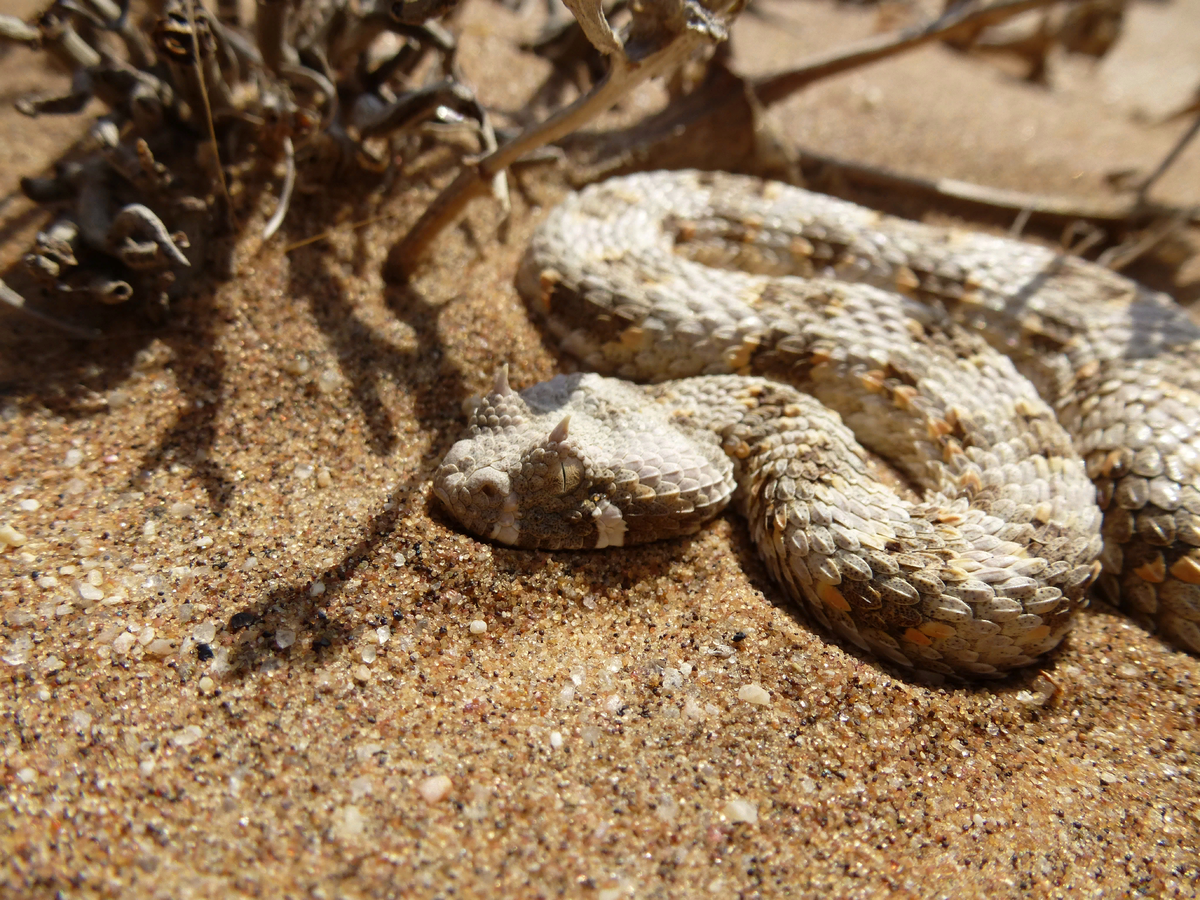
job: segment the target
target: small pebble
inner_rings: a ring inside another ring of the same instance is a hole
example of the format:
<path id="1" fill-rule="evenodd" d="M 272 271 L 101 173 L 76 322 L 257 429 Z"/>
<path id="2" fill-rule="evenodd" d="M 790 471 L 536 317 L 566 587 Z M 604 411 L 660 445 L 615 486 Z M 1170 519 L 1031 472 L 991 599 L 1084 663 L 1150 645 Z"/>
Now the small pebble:
<path id="1" fill-rule="evenodd" d="M 119 654 L 124 655 L 128 654 L 136 642 L 136 636 L 126 630 L 120 634 L 113 642 L 112 647 L 113 651 Z"/>
<path id="2" fill-rule="evenodd" d="M 101 600 L 105 597 L 103 591 L 98 587 L 89 583 L 83 582 L 78 584 L 77 590 L 80 597 L 84 600 L 96 602 Z"/>
<path id="3" fill-rule="evenodd" d="M 348 805 L 335 812 L 335 822 L 332 829 L 333 834 L 341 840 L 351 840 L 361 836 L 365 828 L 365 821 L 361 812 L 356 806 Z"/>
<path id="4" fill-rule="evenodd" d="M 339 378 L 337 371 L 333 369 L 325 369 L 319 376 L 316 382 L 317 387 L 320 392 L 327 394 L 335 390 L 338 386 Z"/>
<path id="5" fill-rule="evenodd" d="M 12 547 L 19 547 L 24 545 L 26 541 L 26 536 L 9 524 L 0 525 L 0 551 Z"/>
<path id="6" fill-rule="evenodd" d="M 206 621 L 197 625 L 192 632 L 193 639 L 199 643 L 210 644 L 215 639 L 216 633 L 216 627 L 214 623 L 210 621 Z"/>
<path id="7" fill-rule="evenodd" d="M 758 813 L 756 805 L 748 801 L 740 799 L 735 799 L 726 803 L 723 810 L 725 816 L 730 822 L 739 823 L 756 824 L 758 820 Z"/>
<path id="8" fill-rule="evenodd" d="M 190 725 L 185 727 L 171 737 L 171 742 L 178 747 L 186 747 L 196 743 L 202 739 L 203 735 L 202 729 L 196 725 Z"/>
<path id="9" fill-rule="evenodd" d="M 317 597 L 323 595 L 326 591 L 326 585 L 320 581 L 312 583 L 308 592 L 310 597 Z"/>
<path id="10" fill-rule="evenodd" d="M 32 624 L 36 618 L 33 613 L 22 609 L 14 609 L 6 613 L 4 619 L 5 623 L 13 627 L 24 627 Z"/>
<path id="11" fill-rule="evenodd" d="M 353 669 L 352 674 L 356 681 L 362 683 L 367 683 L 370 679 L 370 669 L 365 665 L 359 665 Z"/>
<path id="12" fill-rule="evenodd" d="M 64 457 L 63 464 L 65 467 L 72 468 L 79 465 L 83 459 L 83 452 L 77 448 L 73 448 L 68 450 Z"/>
<path id="13" fill-rule="evenodd" d="M 198 687 L 201 693 L 207 695 L 212 693 L 215 689 L 215 683 L 212 678 L 206 675 L 201 678 L 198 683 Z"/>
<path id="14" fill-rule="evenodd" d="M 448 776 L 439 775 L 424 779 L 418 786 L 418 791 L 427 803 L 436 803 L 446 798 L 452 790 L 452 781 Z"/>
<path id="15" fill-rule="evenodd" d="M 288 628 L 281 628 L 276 630 L 275 635 L 275 643 L 279 649 L 286 649 L 294 644 L 296 639 L 296 632 Z"/>
<path id="16" fill-rule="evenodd" d="M 311 464 L 303 463 L 297 463 L 294 468 L 293 473 L 298 480 L 308 480 L 314 473 L 314 468 Z"/>
<path id="17" fill-rule="evenodd" d="M 327 467 L 322 467 L 317 472 L 317 485 L 321 488 L 328 488 L 332 483 L 332 476 L 330 471 Z"/>
<path id="18" fill-rule="evenodd" d="M 485 633 L 487 629 L 487 625 L 485 621 L 480 619 L 477 619 L 470 622 L 469 629 L 471 634 L 477 635 Z"/>
<path id="19" fill-rule="evenodd" d="M 30 498 L 23 500 L 18 503 L 18 507 L 23 511 L 28 512 L 32 512 L 38 510 L 41 505 L 38 500 Z"/>
<path id="20" fill-rule="evenodd" d="M 738 692 L 738 699 L 757 705 L 770 705 L 770 693 L 757 684 L 749 684 L 741 687 Z"/>
<path id="21" fill-rule="evenodd" d="M 148 654 L 157 658 L 164 658 L 170 655 L 174 652 L 174 646 L 172 642 L 166 639 L 160 638 L 149 643 L 146 648 Z"/>

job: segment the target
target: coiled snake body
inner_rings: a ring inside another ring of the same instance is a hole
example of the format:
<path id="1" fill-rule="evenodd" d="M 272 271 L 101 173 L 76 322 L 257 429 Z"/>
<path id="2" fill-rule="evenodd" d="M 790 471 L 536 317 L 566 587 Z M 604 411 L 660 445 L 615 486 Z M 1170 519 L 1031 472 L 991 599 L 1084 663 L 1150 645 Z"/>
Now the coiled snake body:
<path id="1" fill-rule="evenodd" d="M 695 531 L 733 497 L 773 575 L 829 630 L 901 666 L 961 677 L 989 677 L 1033 661 L 1059 643 L 1092 581 L 1134 615 L 1185 648 L 1200 652 L 1200 330 L 1172 300 L 1093 264 L 1017 241 L 909 222 L 785 185 L 725 174 L 657 171 L 589 187 L 553 211 L 533 238 L 517 283 L 562 348 L 598 374 L 561 376 L 517 395 L 502 377 L 471 415 L 470 435 L 451 450 L 435 476 L 435 493 L 469 531 L 519 547 L 582 548 L 635 543 Z M 885 458 L 915 486 L 920 498 L 912 501 L 877 477 L 863 446 Z"/>

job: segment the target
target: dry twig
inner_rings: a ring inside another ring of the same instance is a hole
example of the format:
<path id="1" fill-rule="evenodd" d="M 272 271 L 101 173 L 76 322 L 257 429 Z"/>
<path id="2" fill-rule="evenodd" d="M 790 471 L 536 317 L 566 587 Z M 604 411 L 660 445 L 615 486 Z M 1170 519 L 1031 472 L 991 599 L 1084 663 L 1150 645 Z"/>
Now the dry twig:
<path id="1" fill-rule="evenodd" d="M 470 200 L 482 194 L 492 179 L 525 154 L 568 135 L 607 110 L 648 79 L 668 73 L 701 48 L 727 39 L 726 26 L 740 11 L 746 0 L 728 0 L 714 14 L 694 0 L 646 2 L 636 13 L 628 35 L 617 36 L 604 17 L 599 0 L 572 0 L 568 3 L 593 45 L 610 56 L 610 69 L 606 77 L 587 94 L 539 124 L 528 129 L 474 165 L 463 169 L 453 182 L 439 194 L 389 256 L 387 271 L 392 277 L 405 278 L 432 240 L 463 212 Z"/>

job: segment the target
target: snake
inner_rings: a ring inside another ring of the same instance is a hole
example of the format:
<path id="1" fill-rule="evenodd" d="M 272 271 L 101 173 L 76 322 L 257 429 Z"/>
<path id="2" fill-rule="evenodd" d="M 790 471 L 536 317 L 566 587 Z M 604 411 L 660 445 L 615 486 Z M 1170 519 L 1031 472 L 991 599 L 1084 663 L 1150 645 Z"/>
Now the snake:
<path id="1" fill-rule="evenodd" d="M 516 285 L 547 334 L 577 370 L 516 392 L 502 367 L 489 393 L 470 402 L 468 433 L 450 449 L 433 477 L 433 494 L 467 532 L 502 545 L 553 550 L 626 546 L 694 533 L 732 502 L 774 580 L 826 631 L 884 662 L 918 673 L 961 680 L 994 678 L 1044 659 L 1067 636 L 1076 611 L 1096 593 L 1185 651 L 1200 652 L 1200 329 L 1173 299 L 1088 260 L 1017 239 L 905 220 L 794 186 L 721 172 L 644 172 L 589 186 L 550 211 L 535 233 L 518 269 Z"/>

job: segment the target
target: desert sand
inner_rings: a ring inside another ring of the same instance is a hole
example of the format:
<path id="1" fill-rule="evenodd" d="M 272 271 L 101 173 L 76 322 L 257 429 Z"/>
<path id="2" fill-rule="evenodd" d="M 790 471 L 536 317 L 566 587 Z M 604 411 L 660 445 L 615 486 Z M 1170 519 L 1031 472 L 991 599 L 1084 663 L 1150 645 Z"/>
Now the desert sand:
<path id="1" fill-rule="evenodd" d="M 492 203 L 479 199 L 406 286 L 383 281 L 386 252 L 455 170 L 448 148 L 414 155 L 389 187 L 364 178 L 316 188 L 296 201 L 278 239 L 252 237 L 273 209 L 274 181 L 246 225 L 235 277 L 181 301 L 161 328 L 118 316 L 107 338 L 82 342 L 6 313 L 0 322 L 0 520 L 25 538 L 0 556 L 1 894 L 12 897 L 354 897 L 1195 896 L 1200 873 L 1200 659 L 1174 649 L 1099 601 L 1082 614 L 1066 646 L 1047 665 L 980 688 L 927 686 L 831 640 L 808 623 L 766 574 L 740 520 L 730 512 L 691 539 L 608 552 L 536 553 L 499 548 L 461 534 L 429 495 L 432 470 L 463 428 L 462 401 L 483 390 L 502 361 L 521 388 L 562 370 L 512 287 L 520 251 L 543 212 L 569 190 L 563 168 L 550 162 L 517 170 L 507 234 Z M 962 56 L 937 45 L 821 83 L 769 113 L 777 133 L 797 147 L 912 174 L 1088 199 L 1113 197 L 1106 173 L 1153 166 L 1188 123 L 1154 124 L 1200 85 L 1200 1 L 1134 4 L 1121 42 L 1104 62 L 1054 58 L 1049 89 L 1024 83 L 1011 65 Z M 28 121 L 10 108 L 13 97 L 54 80 L 28 52 L 0 58 L 4 265 L 18 258 L 45 217 L 13 194 L 18 175 L 45 170 L 83 128 L 86 118 Z M 772 0 L 734 26 L 734 68 L 757 75 L 875 31 L 875 8 Z M 516 111 L 547 73 L 546 63 L 513 48 L 532 23 L 484 0 L 470 0 L 457 21 L 464 72 L 490 107 Z M 1200 204 L 1200 147 L 1193 146 L 1155 192 L 1164 199 Z M 1200 266 L 1145 265 L 1133 272 L 1189 303 L 1199 295 Z M 862 193 L 846 195 L 932 221 L 959 221 L 935 205 Z M 649 85 L 613 115 L 630 121 L 661 102 L 662 87 Z M 285 254 L 283 246 L 328 229 L 332 237 Z"/>

